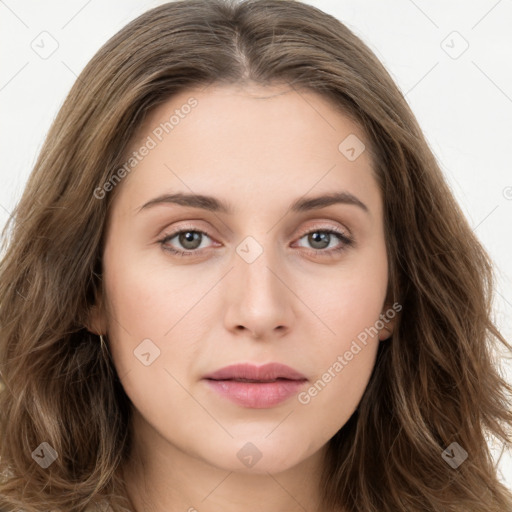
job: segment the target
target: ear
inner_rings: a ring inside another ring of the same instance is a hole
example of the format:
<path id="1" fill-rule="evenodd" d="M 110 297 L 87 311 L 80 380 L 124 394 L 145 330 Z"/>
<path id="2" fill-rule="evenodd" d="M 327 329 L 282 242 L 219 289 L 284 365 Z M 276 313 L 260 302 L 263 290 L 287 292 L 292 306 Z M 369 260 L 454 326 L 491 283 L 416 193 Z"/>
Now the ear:
<path id="1" fill-rule="evenodd" d="M 396 302 L 394 304 L 386 303 L 384 307 L 380 316 L 380 320 L 384 326 L 379 331 L 379 341 L 383 341 L 389 339 L 392 335 L 395 329 L 398 313 L 402 308 L 402 306 Z"/>

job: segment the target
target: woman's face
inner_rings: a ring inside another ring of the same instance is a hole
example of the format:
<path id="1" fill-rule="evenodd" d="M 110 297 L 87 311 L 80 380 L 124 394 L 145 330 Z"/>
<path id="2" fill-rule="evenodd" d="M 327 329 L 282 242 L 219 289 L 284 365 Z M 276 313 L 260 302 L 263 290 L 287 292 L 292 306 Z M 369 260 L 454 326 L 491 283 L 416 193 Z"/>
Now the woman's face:
<path id="1" fill-rule="evenodd" d="M 373 329 L 388 306 L 384 304 L 388 280 L 382 203 L 363 132 L 320 96 L 283 87 L 216 86 L 182 92 L 151 113 L 132 142 L 109 220 L 104 257 L 105 307 L 93 316 L 97 332 L 107 334 L 115 366 L 126 392 L 133 403 L 137 428 L 148 446 L 175 449 L 212 465 L 229 471 L 279 472 L 314 456 L 347 421 L 357 407 L 369 380 L 380 339 L 390 337 L 387 330 L 376 336 Z M 277 362 L 297 372 L 227 373 L 214 380 L 205 377 L 234 364 L 259 366 Z M 339 201 L 314 200 L 337 193 Z"/>

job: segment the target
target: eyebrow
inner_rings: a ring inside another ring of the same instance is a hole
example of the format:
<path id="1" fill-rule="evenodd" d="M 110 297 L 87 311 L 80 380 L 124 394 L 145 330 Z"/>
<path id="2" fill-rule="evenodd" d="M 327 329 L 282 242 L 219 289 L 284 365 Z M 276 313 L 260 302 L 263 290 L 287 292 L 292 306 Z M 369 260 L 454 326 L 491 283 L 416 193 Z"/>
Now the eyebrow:
<path id="1" fill-rule="evenodd" d="M 212 196 L 197 194 L 173 193 L 175 194 L 165 194 L 152 199 L 137 209 L 137 213 L 144 209 L 164 204 L 175 204 L 190 207 L 203 209 L 208 211 L 229 214 L 234 214 L 234 209 L 231 204 L 218 199 Z M 307 198 L 300 198 L 293 202 L 290 208 L 292 212 L 298 213 L 308 211 L 319 209 L 336 204 L 345 204 L 354 205 L 369 213 L 368 207 L 354 195 L 346 191 L 342 191 L 329 194 Z"/>

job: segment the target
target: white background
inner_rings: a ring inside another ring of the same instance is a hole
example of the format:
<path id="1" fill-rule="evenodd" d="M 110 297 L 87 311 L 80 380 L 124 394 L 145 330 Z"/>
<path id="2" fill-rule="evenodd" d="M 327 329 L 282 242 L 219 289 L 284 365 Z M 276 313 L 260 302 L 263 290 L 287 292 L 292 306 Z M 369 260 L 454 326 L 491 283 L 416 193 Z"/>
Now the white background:
<path id="1" fill-rule="evenodd" d="M 338 18 L 367 43 L 389 71 L 414 111 L 455 195 L 475 232 L 494 260 L 498 287 L 495 308 L 495 319 L 504 336 L 512 341 L 512 167 L 510 155 L 512 140 L 512 0 L 453 1 L 429 0 L 308 0 L 311 4 Z M 2 122 L 0 126 L 0 229 L 4 225 L 21 194 L 47 131 L 76 77 L 103 43 L 132 19 L 149 9 L 166 2 L 137 0 L 70 0 L 66 1 L 0 0 L 0 47 L 3 51 L 0 69 L 0 106 Z M 512 489 L 512 456 L 503 455 L 500 464 L 502 480 Z M 46 37 L 46 49 L 59 45 L 54 53 L 44 60 L 33 49 L 41 40 Z M 512 366 L 510 361 L 504 367 L 508 380 L 512 380 Z"/>

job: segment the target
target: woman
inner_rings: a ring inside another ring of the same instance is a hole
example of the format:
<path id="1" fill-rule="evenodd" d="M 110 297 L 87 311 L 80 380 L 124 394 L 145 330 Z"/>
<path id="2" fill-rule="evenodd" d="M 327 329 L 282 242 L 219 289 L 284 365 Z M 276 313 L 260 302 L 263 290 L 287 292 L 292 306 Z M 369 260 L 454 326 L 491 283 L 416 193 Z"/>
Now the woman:
<path id="1" fill-rule="evenodd" d="M 512 349 L 491 320 L 492 264 L 455 201 L 407 103 L 375 55 L 338 20 L 309 5 L 291 1 L 255 0 L 242 3 L 188 0 L 161 5 L 134 20 L 104 45 L 81 73 L 53 125 L 9 227 L 11 231 L 0 270 L 1 448 L 1 504 L 4 510 L 141 510 L 368 511 L 512 511 L 512 494 L 498 481 L 487 443 L 489 433 L 509 444 L 512 419 L 508 395 L 512 389 L 494 366 L 492 350 L 498 342 Z"/>

